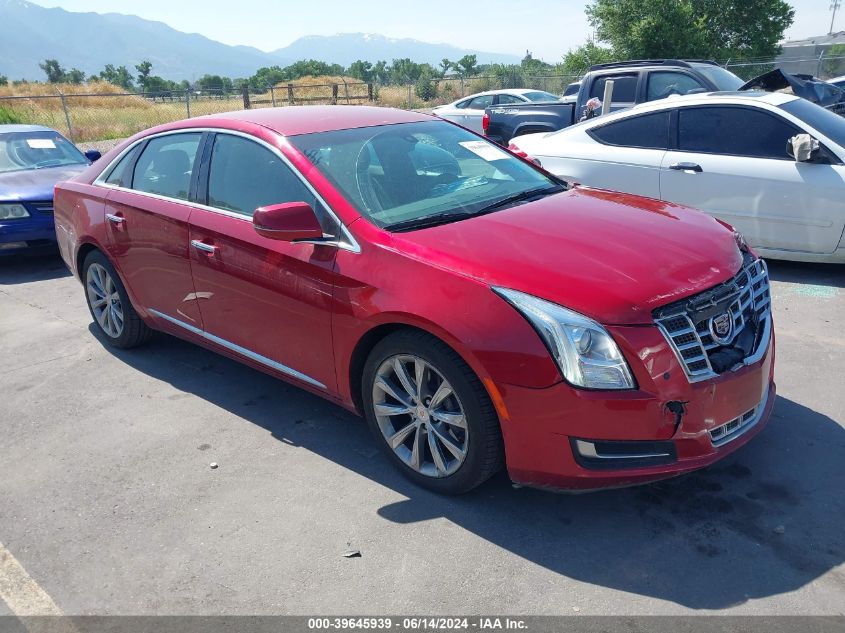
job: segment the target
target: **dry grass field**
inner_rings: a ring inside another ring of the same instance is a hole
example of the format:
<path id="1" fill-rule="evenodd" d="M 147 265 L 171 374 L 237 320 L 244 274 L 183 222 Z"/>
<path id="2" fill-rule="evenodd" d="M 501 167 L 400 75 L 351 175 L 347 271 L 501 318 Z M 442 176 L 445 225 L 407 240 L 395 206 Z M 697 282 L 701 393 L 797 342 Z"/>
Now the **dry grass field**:
<path id="1" fill-rule="evenodd" d="M 45 125 L 59 130 L 77 142 L 125 138 L 150 127 L 188 117 L 192 117 L 242 109 L 244 101 L 239 93 L 224 95 L 191 94 L 188 103 L 183 92 L 153 99 L 128 93 L 120 87 L 104 82 L 91 82 L 85 85 L 32 83 L 0 86 L 0 119 Z M 249 95 L 252 107 L 280 106 L 331 103 L 333 99 L 332 84 L 337 85 L 336 103 L 369 104 L 367 84 L 349 77 L 333 76 L 309 77 L 291 81 L 293 99 L 291 103 L 289 83 L 282 83 L 263 93 Z M 484 78 L 463 81 L 457 80 L 442 80 L 438 82 L 437 98 L 424 102 L 417 95 L 413 86 L 374 86 L 373 96 L 375 105 L 406 108 L 424 108 L 449 102 L 461 96 L 493 87 Z M 61 94 L 67 108 L 66 117 Z"/>

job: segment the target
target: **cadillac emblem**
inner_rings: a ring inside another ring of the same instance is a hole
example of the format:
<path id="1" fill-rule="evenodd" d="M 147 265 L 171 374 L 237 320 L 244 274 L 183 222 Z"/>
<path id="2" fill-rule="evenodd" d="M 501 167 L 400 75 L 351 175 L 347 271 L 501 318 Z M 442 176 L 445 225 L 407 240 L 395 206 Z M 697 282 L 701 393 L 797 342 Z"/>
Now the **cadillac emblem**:
<path id="1" fill-rule="evenodd" d="M 727 345 L 731 343 L 734 335 L 734 321 L 732 312 L 728 311 L 711 318 L 709 322 L 709 329 L 711 336 L 715 342 L 721 345 Z"/>

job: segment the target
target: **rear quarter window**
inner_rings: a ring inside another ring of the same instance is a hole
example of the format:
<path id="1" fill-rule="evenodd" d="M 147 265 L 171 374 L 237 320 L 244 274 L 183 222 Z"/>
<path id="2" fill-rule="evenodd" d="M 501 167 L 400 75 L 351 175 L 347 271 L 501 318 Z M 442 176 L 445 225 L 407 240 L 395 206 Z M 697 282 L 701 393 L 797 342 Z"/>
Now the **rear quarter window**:
<path id="1" fill-rule="evenodd" d="M 669 149 L 669 135 L 670 111 L 658 112 L 628 117 L 624 119 L 591 129 L 587 133 L 600 143 L 607 145 L 653 149 Z"/>

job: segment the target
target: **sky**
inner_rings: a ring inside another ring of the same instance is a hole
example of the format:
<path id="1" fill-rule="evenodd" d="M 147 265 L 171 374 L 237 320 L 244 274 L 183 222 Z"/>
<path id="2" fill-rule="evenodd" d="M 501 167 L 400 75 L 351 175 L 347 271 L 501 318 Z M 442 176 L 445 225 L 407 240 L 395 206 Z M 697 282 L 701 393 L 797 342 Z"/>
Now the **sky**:
<path id="1" fill-rule="evenodd" d="M 591 32 L 584 14 L 585 0 L 532 0 L 528 3 L 509 0 L 458 0 L 446 3 L 393 0 L 244 0 L 222 2 L 218 0 L 146 0 L 142 3 L 107 0 L 35 0 L 36 4 L 48 7 L 59 6 L 70 11 L 117 12 L 137 15 L 146 19 L 161 21 L 180 31 L 196 33 L 230 45 L 249 45 L 267 51 L 283 47 L 304 35 L 330 35 L 342 32 L 376 33 L 395 38 L 407 37 L 429 42 L 446 43 L 466 49 L 522 55 L 528 50 L 535 56 L 552 63 L 559 61 L 565 52 L 586 42 Z M 795 22 L 786 34 L 787 39 L 795 39 L 828 33 L 830 26 L 830 0 L 791 0 L 796 12 Z M 845 2 L 837 15 L 834 30 L 845 30 Z"/>

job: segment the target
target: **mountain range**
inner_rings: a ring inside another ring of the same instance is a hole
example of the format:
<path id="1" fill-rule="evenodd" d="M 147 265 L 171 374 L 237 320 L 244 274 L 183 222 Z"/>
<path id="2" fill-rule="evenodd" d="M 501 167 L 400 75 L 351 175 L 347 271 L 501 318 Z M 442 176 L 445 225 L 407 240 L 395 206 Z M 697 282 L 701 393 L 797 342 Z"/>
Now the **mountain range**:
<path id="1" fill-rule="evenodd" d="M 358 59 L 374 62 L 408 57 L 417 62 L 439 63 L 444 57 L 455 60 L 467 54 L 476 54 L 480 63 L 514 63 L 520 61 L 517 55 L 481 52 L 444 44 L 429 43 L 411 39 L 395 39 L 376 34 L 348 33 L 326 36 L 315 35 L 299 38 L 288 46 L 268 52 L 249 46 L 230 46 L 198 34 L 181 32 L 164 23 L 118 13 L 71 12 L 60 8 L 47 8 L 22 0 L 0 0 L 0 74 L 13 79 L 45 79 L 38 64 L 45 59 L 57 59 L 66 69 L 77 68 L 88 74 L 98 73 L 106 64 L 125 65 L 134 75 L 134 65 L 145 59 L 152 63 L 154 74 L 175 81 L 194 80 L 207 73 L 233 77 L 248 77 L 264 66 L 285 65 L 301 59 L 312 59 L 347 66 Z"/>

